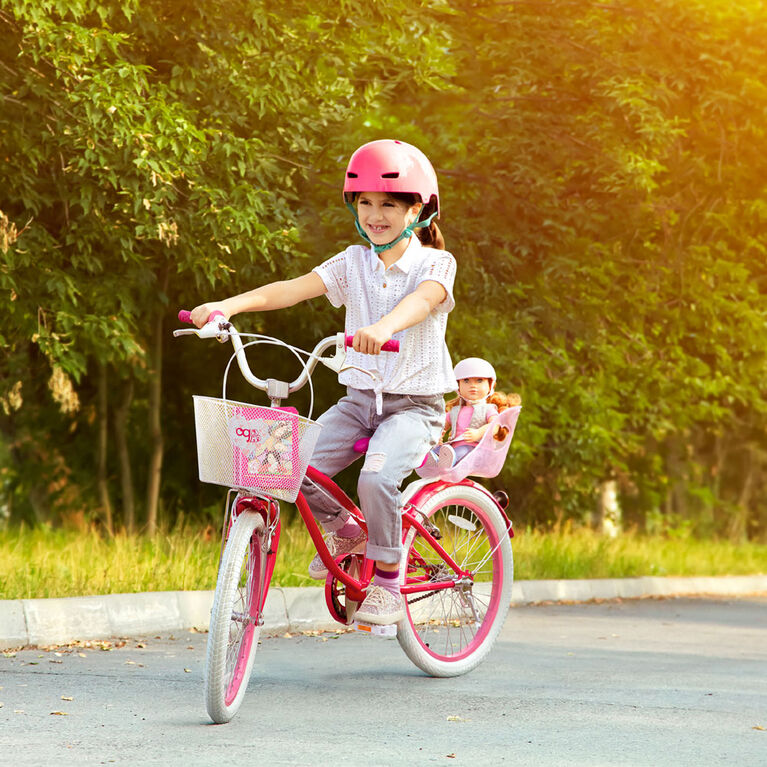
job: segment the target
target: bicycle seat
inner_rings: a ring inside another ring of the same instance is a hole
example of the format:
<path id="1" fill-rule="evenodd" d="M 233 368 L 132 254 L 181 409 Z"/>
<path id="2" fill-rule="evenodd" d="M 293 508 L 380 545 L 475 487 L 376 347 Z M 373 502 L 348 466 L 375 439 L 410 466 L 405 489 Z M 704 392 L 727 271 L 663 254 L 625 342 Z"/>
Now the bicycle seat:
<path id="1" fill-rule="evenodd" d="M 364 454 L 367 451 L 370 440 L 369 436 L 368 438 L 363 438 L 356 441 L 353 446 L 353 450 L 358 453 Z"/>
<path id="2" fill-rule="evenodd" d="M 508 428 L 508 432 L 504 439 L 500 441 L 494 439 L 495 428 L 488 428 L 480 441 L 475 448 L 451 467 L 444 469 L 434 466 L 423 466 L 416 468 L 416 474 L 425 479 L 438 479 L 450 482 L 458 482 L 468 476 L 474 476 L 490 478 L 497 476 L 504 464 L 520 411 L 522 406 L 514 406 L 503 411 L 489 422 L 491 426 L 504 426 Z"/>

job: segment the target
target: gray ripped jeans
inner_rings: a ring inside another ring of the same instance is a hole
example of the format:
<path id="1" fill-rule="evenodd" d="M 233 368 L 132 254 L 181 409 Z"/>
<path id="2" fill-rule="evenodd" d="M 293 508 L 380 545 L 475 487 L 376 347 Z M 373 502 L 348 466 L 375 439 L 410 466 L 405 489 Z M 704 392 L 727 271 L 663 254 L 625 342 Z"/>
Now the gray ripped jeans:
<path id="1" fill-rule="evenodd" d="M 377 415 L 374 391 L 348 388 L 345 396 L 317 420 L 323 426 L 310 464 L 330 478 L 361 457 L 352 449 L 356 440 L 369 437 L 370 441 L 358 482 L 360 505 L 368 525 L 367 557 L 393 564 L 399 561 L 401 549 L 401 483 L 422 460 L 431 446 L 437 443 L 444 425 L 444 401 L 442 395 L 421 396 L 383 393 L 382 413 Z M 344 526 L 349 514 L 306 478 L 301 488 L 315 517 L 329 533 Z"/>

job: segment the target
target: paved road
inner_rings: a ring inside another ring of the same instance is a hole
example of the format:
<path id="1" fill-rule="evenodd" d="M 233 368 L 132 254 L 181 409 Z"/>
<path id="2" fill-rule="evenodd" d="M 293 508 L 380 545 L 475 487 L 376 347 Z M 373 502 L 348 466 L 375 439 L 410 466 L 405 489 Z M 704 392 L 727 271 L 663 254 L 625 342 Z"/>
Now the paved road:
<path id="1" fill-rule="evenodd" d="M 687 766 L 732 765 L 754 767 L 767 766 L 767 597 L 726 600 L 698 599 L 643 600 L 595 604 L 516 607 L 490 659 L 466 677 L 439 680 L 425 677 L 409 663 L 396 642 L 351 634 L 270 638 L 262 641 L 248 695 L 236 720 L 224 726 L 209 725 L 201 699 L 205 635 L 184 633 L 173 637 L 133 639 L 111 649 L 81 647 L 21 651 L 0 661 L 0 763 L 19 767 L 75 764 L 184 765 L 252 764 L 267 765 L 466 765 Z"/>

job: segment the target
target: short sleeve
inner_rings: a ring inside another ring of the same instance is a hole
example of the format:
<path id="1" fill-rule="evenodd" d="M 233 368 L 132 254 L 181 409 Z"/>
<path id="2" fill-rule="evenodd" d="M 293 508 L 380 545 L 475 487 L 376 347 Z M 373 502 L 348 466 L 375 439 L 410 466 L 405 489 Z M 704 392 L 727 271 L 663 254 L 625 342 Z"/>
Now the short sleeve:
<path id="1" fill-rule="evenodd" d="M 428 253 L 429 257 L 425 258 L 419 275 L 418 284 L 425 281 L 434 281 L 442 285 L 447 293 L 446 298 L 436 307 L 434 311 L 447 313 L 451 311 L 455 305 L 453 290 L 457 267 L 455 258 L 449 252 L 424 248 L 424 253 Z"/>
<path id="2" fill-rule="evenodd" d="M 486 418 L 486 423 L 491 421 L 491 420 L 499 415 L 498 409 L 496 405 L 490 402 L 487 409 Z"/>
<path id="3" fill-rule="evenodd" d="M 347 258 L 348 249 L 332 257 L 313 269 L 321 278 L 327 290 L 326 297 L 335 308 L 347 304 L 348 292 Z"/>

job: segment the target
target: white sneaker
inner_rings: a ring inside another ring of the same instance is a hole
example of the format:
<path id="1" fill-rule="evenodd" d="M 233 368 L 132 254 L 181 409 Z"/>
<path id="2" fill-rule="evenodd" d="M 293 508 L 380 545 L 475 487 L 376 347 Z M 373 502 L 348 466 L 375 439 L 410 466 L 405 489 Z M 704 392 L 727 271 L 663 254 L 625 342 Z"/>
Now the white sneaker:
<path id="1" fill-rule="evenodd" d="M 366 597 L 354 615 L 356 621 L 378 625 L 387 625 L 396 623 L 404 618 L 404 612 L 401 595 L 396 595 L 381 586 L 372 585 L 368 587 Z"/>
<path id="2" fill-rule="evenodd" d="M 339 556 L 350 553 L 364 553 L 367 540 L 365 532 L 361 529 L 359 534 L 352 538 L 347 538 L 332 534 L 325 539 L 332 558 L 335 559 Z M 318 552 L 311 562 L 308 569 L 309 576 L 313 579 L 318 580 L 323 580 L 328 576 L 328 571 Z"/>
<path id="3" fill-rule="evenodd" d="M 422 464 L 417 468 L 430 468 L 428 469 L 436 468 L 438 464 L 437 460 L 437 456 L 435 454 L 435 448 L 428 451 Z"/>

